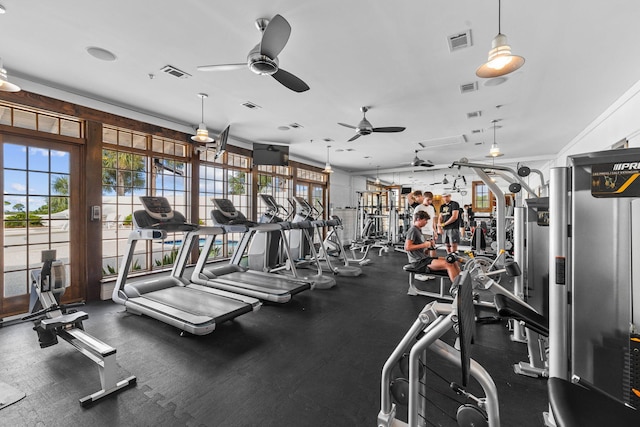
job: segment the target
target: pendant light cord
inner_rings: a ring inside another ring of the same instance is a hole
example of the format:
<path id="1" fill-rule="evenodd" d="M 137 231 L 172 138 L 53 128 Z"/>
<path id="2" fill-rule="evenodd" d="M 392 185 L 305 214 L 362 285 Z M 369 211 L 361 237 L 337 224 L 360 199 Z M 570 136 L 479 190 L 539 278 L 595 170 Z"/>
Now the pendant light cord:
<path id="1" fill-rule="evenodd" d="M 498 24 L 499 30 L 499 34 L 501 34 L 501 0 L 498 0 L 499 5 L 498 14 L 498 20 L 499 20 Z"/>

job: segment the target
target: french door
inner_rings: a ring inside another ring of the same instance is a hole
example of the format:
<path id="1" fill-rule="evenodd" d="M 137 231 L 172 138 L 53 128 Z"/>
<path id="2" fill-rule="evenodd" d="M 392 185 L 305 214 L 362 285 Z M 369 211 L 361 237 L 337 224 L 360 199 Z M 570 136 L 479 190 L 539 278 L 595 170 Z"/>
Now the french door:
<path id="1" fill-rule="evenodd" d="M 41 251 L 46 250 L 56 250 L 57 259 L 63 261 L 68 285 L 62 301 L 81 300 L 84 296 L 84 288 L 80 285 L 82 258 L 80 248 L 84 241 L 78 222 L 78 199 L 80 192 L 80 169 L 79 154 L 80 148 L 74 145 L 2 135 L 2 158 L 3 212 L 1 228 L 2 234 L 2 248 L 0 254 L 3 270 L 0 280 L 0 318 L 28 312 L 31 283 L 31 271 L 41 268 Z"/>

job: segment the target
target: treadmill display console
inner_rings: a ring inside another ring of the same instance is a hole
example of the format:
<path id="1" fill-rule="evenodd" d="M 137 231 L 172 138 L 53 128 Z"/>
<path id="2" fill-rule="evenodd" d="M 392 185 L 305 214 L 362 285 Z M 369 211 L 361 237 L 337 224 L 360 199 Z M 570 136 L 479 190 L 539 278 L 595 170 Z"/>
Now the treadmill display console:
<path id="1" fill-rule="evenodd" d="M 226 217 L 232 219 L 238 218 L 240 213 L 236 210 L 233 204 L 229 199 L 216 198 L 212 199 L 212 200 L 219 211 Z"/>
<path id="2" fill-rule="evenodd" d="M 141 196 L 140 200 L 147 213 L 153 218 L 162 221 L 167 221 L 172 220 L 174 216 L 174 212 L 171 207 L 168 201 L 165 197 Z"/>

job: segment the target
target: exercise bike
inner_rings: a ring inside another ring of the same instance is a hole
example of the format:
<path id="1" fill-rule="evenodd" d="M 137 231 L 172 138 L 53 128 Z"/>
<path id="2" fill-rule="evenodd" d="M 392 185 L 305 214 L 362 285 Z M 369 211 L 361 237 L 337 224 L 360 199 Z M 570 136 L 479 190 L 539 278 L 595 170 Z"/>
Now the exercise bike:
<path id="1" fill-rule="evenodd" d="M 61 304 L 60 299 L 64 293 L 67 286 L 64 264 L 56 258 L 56 250 L 44 250 L 42 254 L 43 268 L 31 272 L 31 278 L 30 315 L 23 317 L 22 320 L 33 320 L 41 349 L 58 344 L 58 337 L 63 339 L 72 345 L 79 351 L 98 365 L 101 383 L 101 390 L 79 399 L 80 405 L 86 407 L 98 400 L 110 394 L 136 384 L 136 376 L 131 376 L 123 380 L 117 381 L 116 349 L 90 335 L 84 331 L 83 321 L 88 319 L 88 314 L 82 311 L 77 311 L 73 308 L 83 303 Z"/>

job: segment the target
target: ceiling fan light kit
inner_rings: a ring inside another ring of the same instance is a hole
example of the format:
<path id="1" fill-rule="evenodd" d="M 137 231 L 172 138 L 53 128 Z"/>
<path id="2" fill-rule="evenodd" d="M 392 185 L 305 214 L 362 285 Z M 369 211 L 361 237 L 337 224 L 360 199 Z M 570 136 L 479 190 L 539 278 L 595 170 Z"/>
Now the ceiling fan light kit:
<path id="1" fill-rule="evenodd" d="M 479 67 L 476 71 L 476 76 L 483 78 L 491 78 L 503 76 L 517 70 L 525 63 L 525 59 L 520 56 L 512 54 L 511 49 L 508 43 L 506 35 L 501 33 L 500 24 L 501 5 L 499 0 L 498 17 L 498 33 L 492 41 L 492 47 L 489 52 L 487 62 Z"/>

